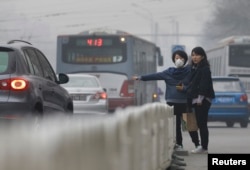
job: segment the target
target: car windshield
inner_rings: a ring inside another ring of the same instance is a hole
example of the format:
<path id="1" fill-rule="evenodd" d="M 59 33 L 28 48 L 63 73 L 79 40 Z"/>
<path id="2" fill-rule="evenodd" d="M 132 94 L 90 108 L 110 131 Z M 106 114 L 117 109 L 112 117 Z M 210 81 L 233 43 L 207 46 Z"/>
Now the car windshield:
<path id="1" fill-rule="evenodd" d="M 73 76 L 69 76 L 69 82 L 65 84 L 62 84 L 63 87 L 99 87 L 98 81 L 93 77 L 85 77 Z"/>
<path id="2" fill-rule="evenodd" d="M 8 52 L 2 51 L 0 51 L 0 73 L 2 73 L 6 71 L 8 67 L 9 59 L 9 57 Z"/>
<path id="3" fill-rule="evenodd" d="M 241 92 L 241 87 L 239 81 L 225 80 L 213 80 L 213 85 L 215 93 L 216 92 Z"/>

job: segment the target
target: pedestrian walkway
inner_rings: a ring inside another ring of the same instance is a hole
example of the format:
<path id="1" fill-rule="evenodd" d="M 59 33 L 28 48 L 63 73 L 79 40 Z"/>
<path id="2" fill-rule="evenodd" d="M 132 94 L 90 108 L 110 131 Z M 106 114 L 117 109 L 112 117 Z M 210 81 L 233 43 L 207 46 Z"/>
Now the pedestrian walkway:
<path id="1" fill-rule="evenodd" d="M 179 164 L 183 164 L 183 165 L 176 167 L 172 167 L 172 169 L 170 170 L 206 170 L 208 169 L 207 162 L 207 154 L 193 154 L 192 155 L 191 150 L 195 148 L 194 147 L 193 143 L 192 143 L 189 135 L 188 132 L 183 132 L 183 138 L 184 152 L 176 152 L 176 156 L 177 154 L 179 159 L 180 158 L 184 160 L 179 162 L 181 163 Z"/>

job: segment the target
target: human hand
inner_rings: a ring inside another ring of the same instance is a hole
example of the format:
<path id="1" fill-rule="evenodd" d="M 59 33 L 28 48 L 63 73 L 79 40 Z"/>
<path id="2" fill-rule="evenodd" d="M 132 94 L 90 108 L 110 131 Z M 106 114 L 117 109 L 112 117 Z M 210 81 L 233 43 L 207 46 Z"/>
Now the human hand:
<path id="1" fill-rule="evenodd" d="M 202 104 L 202 102 L 197 102 L 197 106 L 201 106 Z"/>
<path id="2" fill-rule="evenodd" d="M 184 87 L 184 85 L 182 84 L 180 84 L 176 86 L 176 89 L 180 91 L 182 91 Z"/>
<path id="3" fill-rule="evenodd" d="M 139 77 L 137 76 L 132 76 L 132 80 L 139 80 Z"/>

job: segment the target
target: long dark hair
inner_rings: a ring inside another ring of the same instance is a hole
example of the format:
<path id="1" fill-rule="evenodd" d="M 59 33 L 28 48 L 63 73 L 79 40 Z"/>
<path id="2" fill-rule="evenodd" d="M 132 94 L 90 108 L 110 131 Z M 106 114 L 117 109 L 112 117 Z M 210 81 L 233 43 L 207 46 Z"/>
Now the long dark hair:
<path id="1" fill-rule="evenodd" d="M 203 56 L 204 57 L 202 61 L 201 59 L 201 61 L 198 65 L 198 67 L 201 67 L 206 66 L 210 67 L 210 65 L 207 59 L 207 56 L 205 50 L 201 47 L 198 46 L 198 47 L 193 48 L 191 52 L 191 57 L 193 53 L 199 55 Z M 191 65 L 194 66 L 196 65 L 194 64 L 192 60 Z"/>

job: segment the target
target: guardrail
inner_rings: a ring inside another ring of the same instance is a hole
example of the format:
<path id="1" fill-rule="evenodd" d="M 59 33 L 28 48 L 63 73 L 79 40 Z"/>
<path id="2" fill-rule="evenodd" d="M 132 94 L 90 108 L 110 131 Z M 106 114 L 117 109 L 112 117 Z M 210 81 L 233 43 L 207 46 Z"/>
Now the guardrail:
<path id="1" fill-rule="evenodd" d="M 114 115 L 103 118 L 82 120 L 80 119 L 63 119 L 44 122 L 39 129 L 33 129 L 29 126 L 22 124 L 15 126 L 9 126 L 0 129 L 1 136 L 0 145 L 0 169 L 3 170 L 119 170 L 165 170 L 171 163 L 174 144 L 174 123 L 173 108 L 161 103 L 144 104 L 142 107 L 130 107 L 125 109 L 117 110 Z"/>

